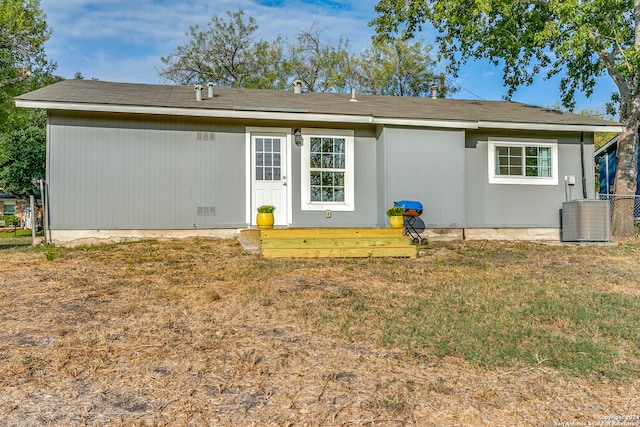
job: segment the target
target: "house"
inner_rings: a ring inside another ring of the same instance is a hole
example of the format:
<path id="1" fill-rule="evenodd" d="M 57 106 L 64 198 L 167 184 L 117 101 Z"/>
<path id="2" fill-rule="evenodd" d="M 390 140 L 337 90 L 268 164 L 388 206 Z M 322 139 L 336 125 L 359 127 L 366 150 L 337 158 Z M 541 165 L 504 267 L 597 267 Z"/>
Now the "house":
<path id="1" fill-rule="evenodd" d="M 19 198 L 9 193 L 0 190 L 0 229 L 7 226 L 12 223 L 19 228 L 32 228 L 32 223 L 31 210 L 28 199 Z M 38 191 L 35 197 L 39 197 L 40 193 Z M 10 228 L 14 228 L 13 224 Z"/>
<path id="2" fill-rule="evenodd" d="M 189 87 L 68 80 L 16 97 L 16 106 L 48 109 L 47 156 L 48 221 L 54 243 L 89 238 L 187 236 L 191 235 L 232 236 L 240 229 L 255 226 L 256 208 L 263 204 L 276 205 L 276 227 L 304 228 L 387 227 L 386 209 L 398 200 L 413 200 L 423 203 L 424 235 L 430 238 L 473 239 L 511 238 L 559 240 L 559 210 L 566 199 L 564 176 L 577 176 L 575 194 L 581 194 L 581 157 L 587 160 L 586 170 L 593 170 L 593 133 L 620 130 L 619 126 L 603 120 L 512 102 L 373 96 L 326 93 L 304 93 L 298 85 L 293 92 L 215 87 Z M 594 177 L 586 176 L 589 197 L 594 197 Z M 581 134 L 584 141 L 584 156 L 580 156 Z"/>
<path id="3" fill-rule="evenodd" d="M 11 216 L 15 215 L 20 210 L 16 208 L 23 201 L 16 197 L 11 194 L 1 191 L 0 192 L 0 215 L 7 216 Z"/>
<path id="4" fill-rule="evenodd" d="M 595 163 L 597 168 L 599 197 L 603 199 L 610 199 L 614 192 L 615 177 L 617 164 L 617 159 L 616 155 L 618 136 L 616 136 L 596 151 L 594 154 Z M 640 175 L 638 175 L 634 212 L 634 217 L 636 221 L 640 221 Z M 640 152 L 638 155 L 638 170 L 640 170 Z"/>

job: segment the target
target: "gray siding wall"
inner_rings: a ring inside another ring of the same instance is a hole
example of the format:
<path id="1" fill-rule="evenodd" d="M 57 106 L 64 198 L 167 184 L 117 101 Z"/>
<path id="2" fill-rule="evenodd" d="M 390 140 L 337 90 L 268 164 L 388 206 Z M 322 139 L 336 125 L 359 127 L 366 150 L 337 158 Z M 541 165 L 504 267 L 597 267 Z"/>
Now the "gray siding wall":
<path id="1" fill-rule="evenodd" d="M 383 178 L 378 181 L 384 200 L 384 209 L 380 212 L 384 217 L 383 221 L 387 222 L 385 210 L 397 200 L 412 200 L 421 202 L 424 209 L 420 218 L 429 228 L 456 228 L 464 226 L 465 204 L 464 196 L 465 174 L 465 131 L 457 130 L 407 129 L 399 128 L 385 128 L 381 133 L 378 152 L 384 154 L 382 170 Z"/>
<path id="2" fill-rule="evenodd" d="M 292 163 L 293 179 L 288 182 L 292 185 L 293 201 L 292 223 L 294 227 L 378 227 L 378 197 L 376 191 L 376 138 L 375 129 L 369 125 L 345 128 L 354 130 L 354 162 L 355 212 L 332 211 L 330 218 L 326 218 L 325 211 L 302 211 L 301 206 L 301 148 L 293 145 L 291 159 Z M 325 129 L 338 129 L 339 127 L 331 124 L 313 123 L 304 126 Z"/>
<path id="3" fill-rule="evenodd" d="M 52 229 L 182 229 L 245 226 L 245 149 L 244 126 L 233 126 L 206 120 L 117 114 L 50 112 L 49 119 L 47 157 L 51 225 Z M 206 139 L 198 138 L 198 132 L 206 131 Z"/>
<path id="4" fill-rule="evenodd" d="M 466 224 L 467 228 L 483 227 L 560 227 L 559 211 L 568 194 L 565 190 L 564 175 L 575 175 L 576 185 L 570 190 L 572 199 L 582 199 L 580 147 L 580 133 L 537 133 L 505 132 L 470 132 L 467 137 L 466 162 L 467 177 L 466 182 Z M 488 151 L 487 141 L 490 136 L 526 138 L 556 139 L 558 143 L 558 185 L 488 184 Z M 594 198 L 593 134 L 585 135 L 585 168 L 587 180 L 587 189 L 589 197 Z"/>
<path id="5" fill-rule="evenodd" d="M 49 113 L 47 156 L 47 178 L 50 194 L 51 229 L 181 229 L 246 227 L 246 176 L 245 126 L 292 127 L 291 123 L 248 122 L 178 117 L 53 111 Z M 398 200 L 418 200 L 425 206 L 421 219 L 430 228 L 497 227 L 559 227 L 559 208 L 567 197 L 563 177 L 570 174 L 576 176 L 576 184 L 571 190 L 571 199 L 582 198 L 579 133 L 514 132 L 467 132 L 460 130 L 357 126 L 355 130 L 355 212 L 334 212 L 327 219 L 324 212 L 301 211 L 301 148 L 291 146 L 292 177 L 288 180 L 292 188 L 292 226 L 297 227 L 374 227 L 387 225 L 386 209 Z M 488 184 L 487 140 L 491 136 L 558 139 L 559 183 L 553 186 Z M 585 134 L 585 166 L 589 198 L 594 196 L 593 155 L 593 134 Z M 336 128 L 322 123 L 308 123 L 307 127 Z"/>

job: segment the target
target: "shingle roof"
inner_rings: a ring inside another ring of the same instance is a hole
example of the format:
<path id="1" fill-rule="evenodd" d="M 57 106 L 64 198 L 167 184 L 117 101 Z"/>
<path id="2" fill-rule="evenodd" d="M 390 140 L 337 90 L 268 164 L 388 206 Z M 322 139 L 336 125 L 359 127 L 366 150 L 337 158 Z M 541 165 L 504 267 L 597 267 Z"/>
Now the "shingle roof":
<path id="1" fill-rule="evenodd" d="M 398 120 L 420 121 L 465 122 L 481 122 L 541 125 L 566 125 L 580 127 L 609 127 L 608 131 L 617 124 L 597 118 L 561 112 L 556 110 L 508 101 L 476 101 L 452 99 L 356 95 L 357 102 L 351 102 L 351 95 L 332 93 L 297 93 L 284 91 L 215 87 L 215 97 L 208 99 L 206 86 L 203 91 L 202 101 L 197 101 L 194 88 L 190 86 L 182 86 L 118 83 L 88 80 L 66 80 L 17 97 L 16 104 L 20 106 L 34 106 L 43 108 L 124 111 L 132 111 L 143 112 L 147 110 L 159 113 L 180 110 L 180 114 L 200 116 L 215 112 L 217 117 L 224 116 L 225 112 L 262 112 L 292 114 L 304 120 L 304 115 L 340 116 L 345 117 L 374 118 L 379 122 Z"/>

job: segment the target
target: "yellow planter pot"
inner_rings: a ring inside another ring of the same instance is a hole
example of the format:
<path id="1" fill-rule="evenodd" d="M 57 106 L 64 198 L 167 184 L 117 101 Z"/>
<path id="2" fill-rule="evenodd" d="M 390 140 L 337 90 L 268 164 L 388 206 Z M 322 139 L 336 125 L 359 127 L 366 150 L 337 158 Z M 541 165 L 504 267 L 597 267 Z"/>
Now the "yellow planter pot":
<path id="1" fill-rule="evenodd" d="M 391 228 L 402 228 L 404 225 L 404 217 L 402 216 L 390 216 L 389 219 Z"/>
<path id="2" fill-rule="evenodd" d="M 273 213 L 258 213 L 256 219 L 257 228 L 260 229 L 266 229 L 273 228 L 274 224 L 274 217 Z"/>

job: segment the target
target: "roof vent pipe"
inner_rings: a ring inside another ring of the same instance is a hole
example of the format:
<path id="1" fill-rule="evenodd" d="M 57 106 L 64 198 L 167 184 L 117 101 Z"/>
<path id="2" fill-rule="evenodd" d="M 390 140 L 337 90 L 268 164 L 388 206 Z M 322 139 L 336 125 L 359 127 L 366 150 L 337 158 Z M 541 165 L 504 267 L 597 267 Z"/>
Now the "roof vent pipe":
<path id="1" fill-rule="evenodd" d="M 206 85 L 208 88 L 208 97 L 210 98 L 214 97 L 214 83 L 210 82 L 209 81 Z"/>
<path id="2" fill-rule="evenodd" d="M 202 94 L 203 86 L 199 84 L 198 84 L 194 86 L 194 88 L 196 92 L 196 100 L 198 101 L 202 101 Z"/>
<path id="3" fill-rule="evenodd" d="M 431 86 L 431 97 L 432 99 L 436 99 L 437 98 L 437 94 L 438 88 L 436 85 L 432 85 L 434 86 Z"/>
<path id="4" fill-rule="evenodd" d="M 303 93 L 302 92 L 302 86 L 303 82 L 300 80 L 295 80 L 291 83 L 294 87 L 294 93 L 299 94 Z"/>
<path id="5" fill-rule="evenodd" d="M 356 90 L 357 89 L 353 88 L 351 90 L 351 97 L 350 102 L 358 102 L 358 100 L 356 98 Z"/>

